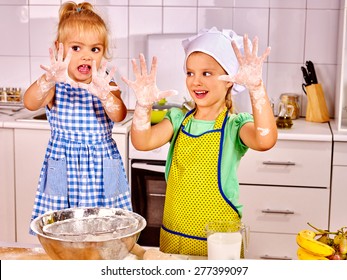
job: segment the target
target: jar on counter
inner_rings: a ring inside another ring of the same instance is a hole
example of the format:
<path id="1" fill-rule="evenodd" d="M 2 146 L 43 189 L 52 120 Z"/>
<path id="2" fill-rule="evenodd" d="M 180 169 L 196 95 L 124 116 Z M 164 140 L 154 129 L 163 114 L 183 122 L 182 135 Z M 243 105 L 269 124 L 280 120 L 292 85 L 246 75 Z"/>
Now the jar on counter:
<path id="1" fill-rule="evenodd" d="M 285 93 L 280 95 L 280 103 L 283 103 L 289 105 L 288 108 L 293 107 L 292 113 L 290 116 L 292 120 L 297 119 L 300 117 L 300 96 L 296 94 L 291 94 Z M 288 114 L 290 113 L 289 111 Z"/>
<path id="2" fill-rule="evenodd" d="M 8 97 L 7 95 L 8 100 L 6 101 L 15 102 L 20 102 L 21 100 L 21 88 L 17 87 L 10 88 L 10 91 L 8 93 Z"/>
<path id="3" fill-rule="evenodd" d="M 7 92 L 5 87 L 1 87 L 0 90 L 0 102 L 6 102 L 7 100 Z"/>
<path id="4" fill-rule="evenodd" d="M 1 87 L 0 90 L 0 102 L 4 102 L 19 103 L 22 101 L 22 91 L 20 87 Z"/>

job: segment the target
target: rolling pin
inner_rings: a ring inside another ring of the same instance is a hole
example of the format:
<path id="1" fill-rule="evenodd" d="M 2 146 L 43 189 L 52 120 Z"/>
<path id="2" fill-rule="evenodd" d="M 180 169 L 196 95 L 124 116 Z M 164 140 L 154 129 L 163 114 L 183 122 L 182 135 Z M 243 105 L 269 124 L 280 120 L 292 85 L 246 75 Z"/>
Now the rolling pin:
<path id="1" fill-rule="evenodd" d="M 140 259 L 145 260 L 175 260 L 179 259 L 169 254 L 164 253 L 160 251 L 157 249 L 150 249 L 146 250 L 141 246 L 136 243 L 135 244 L 130 252 L 135 255 Z"/>

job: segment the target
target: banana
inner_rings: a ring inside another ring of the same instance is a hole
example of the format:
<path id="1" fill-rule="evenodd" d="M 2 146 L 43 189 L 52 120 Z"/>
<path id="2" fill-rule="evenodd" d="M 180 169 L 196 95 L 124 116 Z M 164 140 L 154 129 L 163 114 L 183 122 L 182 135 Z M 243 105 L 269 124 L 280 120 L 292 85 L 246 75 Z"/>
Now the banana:
<path id="1" fill-rule="evenodd" d="M 335 250 L 331 247 L 313 238 L 316 236 L 315 232 L 314 232 L 310 230 L 302 230 L 297 234 L 296 241 L 299 246 L 314 255 L 318 256 L 322 256 L 324 257 L 332 255 L 335 253 Z"/>
<path id="2" fill-rule="evenodd" d="M 297 251 L 297 255 L 299 260 L 329 260 L 329 259 L 323 256 L 319 256 L 312 254 L 308 251 L 300 247 L 299 247 Z"/>

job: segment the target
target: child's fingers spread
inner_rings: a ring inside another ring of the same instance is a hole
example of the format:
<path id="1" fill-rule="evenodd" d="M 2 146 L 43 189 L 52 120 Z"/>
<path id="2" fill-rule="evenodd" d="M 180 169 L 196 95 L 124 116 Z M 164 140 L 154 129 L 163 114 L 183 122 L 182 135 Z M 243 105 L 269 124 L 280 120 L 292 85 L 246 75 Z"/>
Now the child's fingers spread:
<path id="1" fill-rule="evenodd" d="M 100 69 L 100 73 L 99 71 L 101 77 L 105 77 L 106 73 L 107 63 L 107 61 L 103 60 L 105 61 L 102 61 Z"/>
<path id="2" fill-rule="evenodd" d="M 131 82 L 129 82 L 131 81 L 126 78 L 122 76 L 121 79 L 123 81 L 129 86 Z"/>
<path id="3" fill-rule="evenodd" d="M 242 55 L 236 43 L 234 42 L 236 41 L 232 41 L 232 47 L 234 51 L 235 55 L 236 56 L 239 63 L 240 63 L 242 59 Z"/>
<path id="4" fill-rule="evenodd" d="M 254 37 L 252 44 L 253 45 L 252 48 L 252 54 L 253 56 L 257 56 L 258 50 L 258 37 L 256 37 L 258 36 Z"/>
<path id="5" fill-rule="evenodd" d="M 158 98 L 160 99 L 172 96 L 174 96 L 178 95 L 178 91 L 174 90 L 166 90 L 168 91 L 163 91 L 159 92 Z"/>
<path id="6" fill-rule="evenodd" d="M 152 77 L 154 74 L 154 76 L 156 75 L 157 67 L 157 58 L 155 55 L 152 59 L 151 69 L 151 73 Z"/>
<path id="7" fill-rule="evenodd" d="M 117 67 L 113 66 L 110 71 L 108 75 L 110 78 L 111 80 L 115 74 L 116 70 L 116 68 Z"/>
<path id="8" fill-rule="evenodd" d="M 41 65 L 40 64 L 40 68 L 46 71 L 47 73 L 50 69 L 50 67 L 49 66 Z"/>
<path id="9" fill-rule="evenodd" d="M 72 50 L 73 49 L 69 48 L 64 61 L 67 65 L 69 64 L 72 56 Z"/>
<path id="10" fill-rule="evenodd" d="M 267 48 L 262 55 L 261 58 L 262 62 L 263 60 L 264 62 L 269 55 L 271 50 L 271 47 L 267 47 Z"/>
<path id="11" fill-rule="evenodd" d="M 51 48 L 49 48 L 50 63 L 52 66 L 56 61 L 53 49 Z"/>
<path id="12" fill-rule="evenodd" d="M 57 61 L 62 62 L 63 60 L 63 54 L 64 50 L 63 43 L 59 43 L 59 44 L 58 54 Z"/>
<path id="13" fill-rule="evenodd" d="M 146 77 L 147 73 L 147 67 L 145 58 L 143 54 L 141 53 L 139 57 L 140 57 L 140 61 L 141 71 L 142 75 L 145 75 Z"/>
<path id="14" fill-rule="evenodd" d="M 98 70 L 97 72 L 96 62 L 94 59 L 92 62 L 92 76 L 95 77 L 97 76 L 97 74 Z"/>
<path id="15" fill-rule="evenodd" d="M 139 71 L 136 61 L 136 59 L 133 59 L 131 60 L 133 68 L 133 72 L 136 78 L 137 76 L 138 78 L 139 73 L 140 75 Z"/>
<path id="16" fill-rule="evenodd" d="M 244 50 L 245 56 L 249 55 L 250 53 L 248 42 L 248 36 L 246 33 L 243 37 Z"/>

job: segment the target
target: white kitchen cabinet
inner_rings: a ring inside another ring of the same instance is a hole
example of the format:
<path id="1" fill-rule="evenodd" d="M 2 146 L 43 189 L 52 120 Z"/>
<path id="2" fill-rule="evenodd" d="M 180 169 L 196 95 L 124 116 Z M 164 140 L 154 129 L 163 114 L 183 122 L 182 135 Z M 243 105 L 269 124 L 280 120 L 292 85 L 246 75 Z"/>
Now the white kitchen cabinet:
<path id="1" fill-rule="evenodd" d="M 15 199 L 14 176 L 14 142 L 13 129 L 0 128 L 0 241 L 9 242 L 15 242 Z"/>
<path id="2" fill-rule="evenodd" d="M 276 186 L 242 185 L 240 187 L 240 195 L 245 206 L 244 212 L 244 216 L 250 226 L 252 231 L 259 232 L 268 232 L 277 233 L 296 234 L 305 227 L 307 227 L 307 221 L 314 225 L 326 227 L 328 222 L 329 214 L 329 189 L 296 187 Z"/>
<path id="3" fill-rule="evenodd" d="M 16 224 L 17 236 L 16 240 L 17 242 L 34 244 L 39 243 L 37 237 L 29 234 L 30 221 L 41 168 L 50 135 L 50 130 L 30 129 L 15 129 L 15 147 L 16 193 L 15 197 L 16 199 Z"/>
<path id="4" fill-rule="evenodd" d="M 240 182 L 247 184 L 263 184 L 270 185 L 315 187 L 327 188 L 330 183 L 331 153 L 332 144 L 319 141 L 305 141 L 279 140 L 276 144 L 274 148 L 266 152 L 248 151 L 242 160 L 238 174 Z M 251 175 L 249 171 L 253 171 Z"/>
<path id="5" fill-rule="evenodd" d="M 296 235 L 276 233 L 251 232 L 249 242 L 249 249 L 245 253 L 245 258 L 248 259 L 281 260 L 288 260 L 297 259 L 296 255 L 297 247 L 296 241 L 295 239 Z M 257 254 L 256 252 L 262 252 Z"/>
<path id="6" fill-rule="evenodd" d="M 332 140 L 329 136 L 330 130 L 328 124 L 320 124 L 325 127 L 327 133 L 324 137 L 324 141 L 302 140 L 298 134 L 296 139 L 291 139 L 290 132 L 286 131 L 290 135 L 281 135 L 275 146 L 271 150 L 264 152 L 249 150 L 241 161 L 238 172 L 240 187 L 240 203 L 244 205 L 242 221 L 250 227 L 250 245 L 246 257 L 252 259 L 297 259 L 296 250 L 297 250 L 296 235 L 302 229 L 309 228 L 307 222 L 322 228 L 328 228 L 329 222 L 330 183 L 331 173 L 331 158 Z"/>
<path id="7" fill-rule="evenodd" d="M 347 219 L 345 214 L 347 209 L 347 205 L 346 201 L 347 197 L 347 142 L 342 142 L 334 141 L 333 158 L 332 174 L 331 197 L 330 223 L 330 230 L 335 231 L 343 227 L 347 226 Z"/>
<path id="8" fill-rule="evenodd" d="M 296 242 L 296 234 L 301 230 L 308 227 L 307 222 L 320 227 L 327 228 L 329 216 L 329 189 L 321 189 L 294 187 L 272 186 L 246 185 L 240 185 L 240 200 L 244 206 L 243 217 L 242 219 L 245 224 L 250 226 L 250 244 L 247 258 L 254 259 L 297 259 L 296 252 L 297 247 Z"/>

